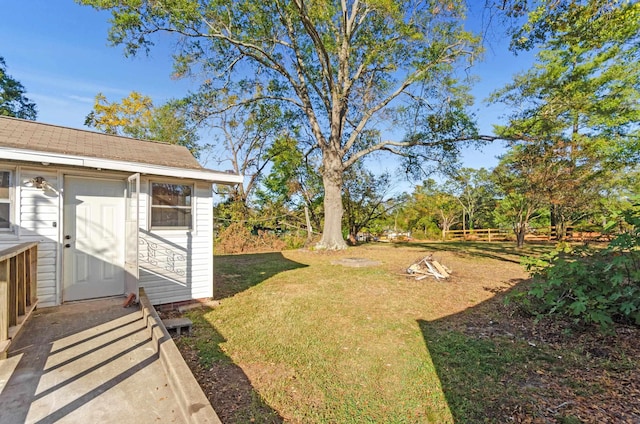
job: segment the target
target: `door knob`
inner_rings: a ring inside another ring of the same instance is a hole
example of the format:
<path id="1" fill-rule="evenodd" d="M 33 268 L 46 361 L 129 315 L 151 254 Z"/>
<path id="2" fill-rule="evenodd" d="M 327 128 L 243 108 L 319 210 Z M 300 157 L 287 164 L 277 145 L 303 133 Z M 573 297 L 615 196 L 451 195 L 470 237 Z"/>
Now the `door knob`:
<path id="1" fill-rule="evenodd" d="M 71 237 L 70 235 L 66 235 L 65 238 L 66 239 L 68 240 L 72 238 Z"/>
<path id="2" fill-rule="evenodd" d="M 65 244 L 64 248 L 65 246 L 65 248 L 69 248 L 72 246 L 69 244 Z"/>

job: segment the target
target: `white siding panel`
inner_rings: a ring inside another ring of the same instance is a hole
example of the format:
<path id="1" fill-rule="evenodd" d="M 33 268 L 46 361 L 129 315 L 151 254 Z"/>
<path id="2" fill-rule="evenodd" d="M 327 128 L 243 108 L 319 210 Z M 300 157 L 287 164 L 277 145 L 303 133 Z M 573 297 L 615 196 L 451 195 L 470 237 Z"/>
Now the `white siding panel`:
<path id="1" fill-rule="evenodd" d="M 141 217 L 140 224 L 142 241 L 140 245 L 140 284 L 154 304 L 177 302 L 197 298 L 211 297 L 213 293 L 212 278 L 212 201 L 210 184 L 199 183 L 195 184 L 194 208 L 194 232 L 176 231 L 147 231 L 147 221 Z M 141 185 L 141 193 L 144 189 L 145 194 L 141 196 L 141 209 L 148 213 L 148 181 Z"/>
<path id="2" fill-rule="evenodd" d="M 40 307 L 53 306 L 57 305 L 57 264 L 59 228 L 61 220 L 59 216 L 60 196 L 56 191 L 48 189 L 44 190 L 33 187 L 27 187 L 21 182 L 41 175 L 54 189 L 59 189 L 59 183 L 56 169 L 47 168 L 43 169 L 22 169 L 20 180 L 20 242 L 39 241 L 38 252 L 37 294 Z"/>

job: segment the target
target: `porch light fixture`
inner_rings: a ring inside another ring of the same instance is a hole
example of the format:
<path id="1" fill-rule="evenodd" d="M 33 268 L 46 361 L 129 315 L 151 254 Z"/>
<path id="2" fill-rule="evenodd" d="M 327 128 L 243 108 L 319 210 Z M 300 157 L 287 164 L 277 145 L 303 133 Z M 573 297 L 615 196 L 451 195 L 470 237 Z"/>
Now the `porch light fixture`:
<path id="1" fill-rule="evenodd" d="M 43 178 L 43 177 L 39 176 L 34 178 L 24 180 L 23 182 L 26 187 L 35 187 L 39 189 L 45 189 L 51 187 L 49 183 Z"/>

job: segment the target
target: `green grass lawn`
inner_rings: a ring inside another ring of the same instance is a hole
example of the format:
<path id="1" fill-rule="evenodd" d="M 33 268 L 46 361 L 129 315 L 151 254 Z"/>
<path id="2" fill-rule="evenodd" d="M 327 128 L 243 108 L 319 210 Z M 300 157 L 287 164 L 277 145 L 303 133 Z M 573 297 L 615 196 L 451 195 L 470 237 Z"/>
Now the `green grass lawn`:
<path id="1" fill-rule="evenodd" d="M 235 408 L 225 415 L 226 422 L 358 423 L 434 423 L 501 422 L 502 417 L 519 411 L 535 415 L 536 394 L 549 388 L 542 382 L 544 373 L 560 372 L 575 366 L 575 355 L 559 355 L 554 346 L 534 346 L 511 319 L 500 298 L 527 277 L 518 262 L 522 251 L 514 251 L 509 244 L 438 244 L 370 245 L 330 254 L 305 251 L 215 257 L 215 293 L 221 304 L 214 309 L 189 312 L 194 324 L 194 336 L 181 339 L 180 348 L 196 352 L 202 373 L 224 374 L 225 367 L 234 367 L 245 375 L 254 395 L 251 404 Z M 403 272 L 413 261 L 430 253 L 454 271 L 450 281 L 408 279 Z M 378 266 L 354 269 L 331 263 L 342 257 L 360 257 L 380 261 Z M 534 246 L 524 253 L 535 254 L 549 247 Z"/>

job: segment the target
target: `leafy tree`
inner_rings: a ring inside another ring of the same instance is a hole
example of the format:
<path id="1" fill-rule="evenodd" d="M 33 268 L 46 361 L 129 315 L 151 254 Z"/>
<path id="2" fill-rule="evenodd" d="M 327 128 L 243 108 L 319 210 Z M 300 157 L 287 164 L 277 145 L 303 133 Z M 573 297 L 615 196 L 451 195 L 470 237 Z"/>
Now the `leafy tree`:
<path id="1" fill-rule="evenodd" d="M 314 168 L 296 147 L 298 139 L 284 134 L 275 140 L 264 155 L 269 158 L 271 165 L 269 173 L 265 175 L 261 182 L 261 186 L 256 190 L 256 202 L 262 213 L 277 215 L 284 213 L 291 213 L 300 215 L 300 221 L 304 220 L 308 235 L 308 241 L 311 240 L 313 228 L 319 228 L 321 221 L 321 209 L 323 197 L 322 183 L 320 177 L 314 172 Z"/>
<path id="2" fill-rule="evenodd" d="M 448 179 L 447 184 L 451 185 L 454 192 L 462 208 L 462 228 L 464 232 L 468 229 L 473 230 L 477 221 L 477 215 L 493 203 L 495 195 L 494 191 L 493 182 L 490 177 L 491 175 L 486 169 L 482 168 L 478 170 L 471 168 L 461 168 L 452 176 Z"/>
<path id="3" fill-rule="evenodd" d="M 224 89 L 231 82 L 255 89 L 235 103 L 278 102 L 281 108 L 302 117 L 300 123 L 313 139 L 312 145 L 297 145 L 298 150 L 318 149 L 321 155 L 320 171 L 324 188 L 324 231 L 319 247 L 340 250 L 346 246 L 341 229 L 343 211 L 342 192 L 345 171 L 372 152 L 388 152 L 402 156 L 412 170 L 430 160 L 454 157 L 460 142 L 480 139 L 465 109 L 470 100 L 456 70 L 472 62 L 479 52 L 478 38 L 463 29 L 465 2 L 461 0 L 400 2 L 385 0 L 304 2 L 300 0 L 280 0 L 265 2 L 242 0 L 231 2 L 185 0 L 164 1 L 124 0 L 120 1 L 78 0 L 82 4 L 112 12 L 110 39 L 114 44 L 124 44 L 127 55 L 150 49 L 158 32 L 179 34 L 181 39 L 175 61 L 177 75 L 205 75 L 204 89 L 208 91 Z M 393 126 L 398 132 L 398 139 L 388 139 L 384 129 Z"/>
<path id="4" fill-rule="evenodd" d="M 432 179 L 424 180 L 422 185 L 416 187 L 410 198 L 406 201 L 402 209 L 403 215 L 407 218 L 409 229 L 414 233 L 419 233 L 418 228 L 427 236 L 434 227 L 439 229 L 440 235 L 443 240 L 446 236 L 446 232 L 459 222 L 462 210 L 461 206 L 456 197 L 447 189 L 448 185 L 440 186 Z"/>
<path id="5" fill-rule="evenodd" d="M 347 228 L 349 233 L 348 238 L 353 245 L 357 242 L 357 234 L 372 222 L 383 217 L 392 209 L 397 205 L 387 197 L 390 186 L 390 176 L 387 174 L 376 176 L 371 172 L 365 169 L 360 163 L 348 169 L 343 188 L 343 202 L 345 210 L 345 219 Z"/>
<path id="6" fill-rule="evenodd" d="M 500 192 L 495 212 L 496 220 L 499 224 L 506 224 L 511 226 L 516 236 L 517 247 L 523 247 L 526 234 L 531 220 L 541 214 L 541 209 L 547 205 L 548 174 L 546 170 L 549 164 L 541 159 L 540 152 L 534 144 L 525 146 L 516 146 L 501 159 L 500 164 L 493 170 L 493 177 Z"/>
<path id="7" fill-rule="evenodd" d="M 438 225 L 441 230 L 443 241 L 446 237 L 446 232 L 450 231 L 452 226 L 456 224 L 460 215 L 461 209 L 456 197 L 449 193 L 443 192 L 437 192 L 433 198 L 433 207 L 437 214 Z"/>
<path id="8" fill-rule="evenodd" d="M 214 141 L 208 145 L 206 150 L 208 158 L 217 161 L 218 166 L 230 166 L 233 172 L 246 176 L 243 185 L 220 187 L 235 202 L 241 202 L 238 210 L 243 212 L 239 219 L 247 218 L 253 194 L 258 187 L 275 155 L 282 153 L 278 147 L 271 149 L 280 140 L 287 139 L 296 140 L 300 138 L 300 132 L 291 113 L 281 108 L 276 102 L 244 103 L 239 100 L 260 87 L 244 86 L 229 83 L 225 88 L 218 90 L 211 88 L 207 84 L 198 92 L 192 94 L 185 99 L 189 116 L 200 125 L 210 128 Z M 295 145 L 287 147 L 295 149 Z"/>
<path id="9" fill-rule="evenodd" d="M 139 139 L 162 141 L 185 146 L 197 157 L 199 149 L 197 143 L 199 138 L 194 127 L 189 124 L 189 120 L 182 110 L 182 103 L 178 101 L 170 102 L 159 107 L 154 106 L 151 98 L 134 91 L 127 97 L 122 99 L 120 103 L 116 102 L 109 102 L 104 95 L 100 93 L 96 95 L 93 110 L 85 117 L 85 125 L 91 127 L 108 134 L 122 135 Z"/>
<path id="10" fill-rule="evenodd" d="M 512 145 L 522 146 L 518 154 L 528 151 L 540 154 L 538 172 L 546 173 L 546 186 L 539 188 L 544 190 L 551 208 L 553 223 L 559 227 L 561 236 L 567 223 L 584 215 L 585 206 L 594 204 L 611 172 L 620 172 L 624 166 L 636 164 L 640 154 L 640 3 L 591 0 L 587 1 L 554 2 L 554 7 L 547 9 L 541 6 L 532 10 L 516 44 L 530 48 L 532 40 L 540 40 L 544 42 L 538 56 L 538 64 L 532 69 L 515 77 L 514 82 L 494 94 L 491 100 L 505 103 L 517 111 L 510 116 L 508 125 L 496 129 L 497 134 L 513 141 Z"/>
<path id="11" fill-rule="evenodd" d="M 26 90 L 22 84 L 11 76 L 7 74 L 6 65 L 4 58 L 0 56 L 0 116 L 7 116 L 30 120 L 35 120 L 37 116 L 37 111 L 35 103 L 25 96 Z"/>

